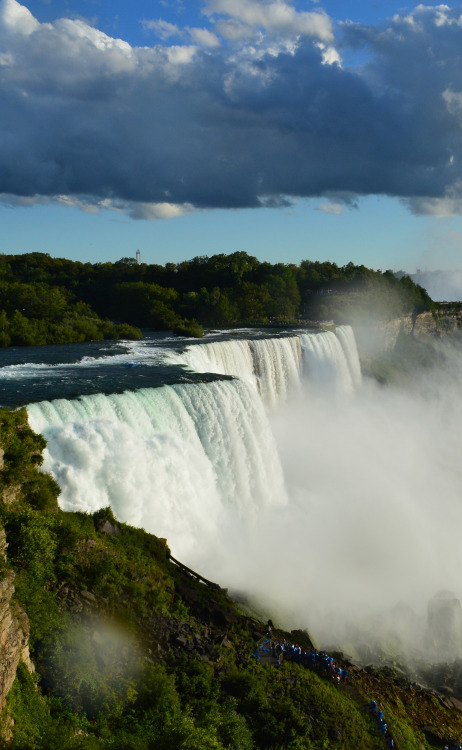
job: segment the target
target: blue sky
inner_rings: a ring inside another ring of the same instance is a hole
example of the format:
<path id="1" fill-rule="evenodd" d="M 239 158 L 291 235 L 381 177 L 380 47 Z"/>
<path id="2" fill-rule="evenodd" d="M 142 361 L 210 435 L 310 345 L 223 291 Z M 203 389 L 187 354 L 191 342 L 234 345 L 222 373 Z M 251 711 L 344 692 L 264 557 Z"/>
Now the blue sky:
<path id="1" fill-rule="evenodd" d="M 277 0 L 132 1 L 102 0 L 0 0 L 0 253 L 39 251 L 85 261 L 113 261 L 141 250 L 144 262 L 175 262 L 198 255 L 244 250 L 264 261 L 298 262 L 304 258 L 360 263 L 381 269 L 462 269 L 462 95 L 462 7 L 435 3 L 403 5 L 392 0 L 354 0 L 350 3 Z"/>

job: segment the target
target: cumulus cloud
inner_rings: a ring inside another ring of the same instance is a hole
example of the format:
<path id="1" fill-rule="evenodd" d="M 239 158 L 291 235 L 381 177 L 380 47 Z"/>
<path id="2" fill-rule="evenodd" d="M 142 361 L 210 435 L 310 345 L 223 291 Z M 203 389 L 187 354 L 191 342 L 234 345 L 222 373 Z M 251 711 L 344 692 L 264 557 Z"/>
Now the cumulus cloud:
<path id="1" fill-rule="evenodd" d="M 333 205 L 346 203 L 332 196 L 348 196 L 349 205 L 366 193 L 401 197 L 412 211 L 441 215 L 462 213 L 462 117 L 461 14 L 445 6 L 417 6 L 411 15 L 394 18 L 381 28 L 349 23 L 335 29 L 325 13 L 307 13 L 282 0 L 209 0 L 205 9 L 209 28 L 180 28 L 159 20 L 151 28 L 163 42 L 151 47 L 134 48 L 123 40 L 110 37 L 82 20 L 64 19 L 41 25 L 18 0 L 0 0 L 0 193 L 28 202 L 66 196 L 86 207 L 122 209 L 135 218 L 156 218 L 201 208 L 229 208 L 285 205 L 296 197 L 326 197 Z M 360 51 L 355 68 L 340 64 L 339 52 Z"/>
<path id="2" fill-rule="evenodd" d="M 207 15 L 217 14 L 226 16 L 250 27 L 257 27 L 280 32 L 304 35 L 317 38 L 325 42 L 333 42 L 332 24 L 328 16 L 322 12 L 298 12 L 291 4 L 278 0 L 271 2 L 263 2 L 259 0 L 209 0 L 203 12 Z"/>
<path id="3" fill-rule="evenodd" d="M 0 10 L 0 16 L 2 24 L 11 32 L 19 34 L 28 35 L 34 32 L 39 26 L 38 22 L 26 7 L 21 5 L 14 0 L 3 0 Z"/>

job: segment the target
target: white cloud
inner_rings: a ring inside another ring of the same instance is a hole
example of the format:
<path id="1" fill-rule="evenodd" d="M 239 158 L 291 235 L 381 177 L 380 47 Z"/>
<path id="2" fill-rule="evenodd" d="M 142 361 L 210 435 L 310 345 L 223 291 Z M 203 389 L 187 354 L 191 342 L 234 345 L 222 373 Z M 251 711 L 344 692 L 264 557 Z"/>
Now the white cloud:
<path id="1" fill-rule="evenodd" d="M 192 41 L 202 47 L 215 48 L 220 46 L 220 42 L 217 36 L 213 33 L 206 29 L 200 28 L 188 28 L 188 31 L 191 37 Z"/>
<path id="2" fill-rule="evenodd" d="M 27 8 L 14 0 L 3 0 L 0 9 L 0 17 L 3 24 L 9 31 L 14 33 L 28 35 L 36 31 L 40 24 L 33 16 Z"/>
<path id="3" fill-rule="evenodd" d="M 341 64 L 341 59 L 339 54 L 337 50 L 333 46 L 329 45 L 328 46 L 321 42 L 316 43 L 316 45 L 322 52 L 322 59 L 324 64 L 332 65 L 333 64 Z"/>
<path id="4" fill-rule="evenodd" d="M 132 202 L 125 204 L 124 210 L 129 214 L 131 218 L 141 220 L 165 220 L 179 217 L 193 212 L 194 208 L 190 203 L 180 204 L 182 205 L 163 202 L 164 203 L 156 203 Z"/>
<path id="5" fill-rule="evenodd" d="M 447 107 L 448 111 L 452 114 L 458 114 L 462 113 L 462 92 L 456 92 L 447 87 L 442 93 L 442 97 Z"/>
<path id="6" fill-rule="evenodd" d="M 215 24 L 215 29 L 220 36 L 230 41 L 235 41 L 253 36 L 255 32 L 253 28 L 235 19 L 218 19 Z"/>
<path id="7" fill-rule="evenodd" d="M 181 32 L 178 26 L 161 19 L 155 20 L 143 20 L 142 23 L 144 29 L 153 31 L 159 38 L 165 41 L 166 40 L 173 36 L 180 36 Z"/>
<path id="8" fill-rule="evenodd" d="M 281 0 L 275 0 L 271 2 L 260 2 L 256 0 L 209 0 L 204 11 L 205 14 L 211 16 L 215 14 L 227 16 L 241 24 L 251 28 L 262 28 L 268 31 L 274 31 L 316 38 L 326 42 L 333 42 L 333 36 L 332 25 L 327 14 L 320 12 L 296 11 L 293 6 Z"/>
<path id="9" fill-rule="evenodd" d="M 191 63 L 197 50 L 197 46 L 172 46 L 167 48 L 166 49 L 166 54 L 169 62 L 175 65 L 185 65 Z"/>
<path id="10" fill-rule="evenodd" d="M 438 198 L 426 197 L 415 197 L 403 199 L 404 204 L 416 215 L 422 215 L 431 216 L 437 218 L 442 218 L 453 217 L 462 215 L 462 192 L 459 196 Z"/>

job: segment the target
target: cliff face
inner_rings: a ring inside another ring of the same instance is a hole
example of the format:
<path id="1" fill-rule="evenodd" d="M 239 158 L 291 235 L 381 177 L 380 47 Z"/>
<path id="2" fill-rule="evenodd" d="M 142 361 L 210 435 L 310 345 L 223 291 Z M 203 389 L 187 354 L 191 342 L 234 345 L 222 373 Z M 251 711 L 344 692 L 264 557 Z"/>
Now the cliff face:
<path id="1" fill-rule="evenodd" d="M 3 710 L 6 699 L 15 679 L 17 666 L 21 657 L 31 672 L 33 670 L 33 666 L 30 660 L 28 644 L 29 634 L 29 622 L 26 614 L 11 601 L 14 593 L 14 572 L 6 569 L 3 578 L 0 582 L 0 710 Z M 6 562 L 6 545 L 5 531 L 0 529 L 0 559 L 4 566 Z"/>
<path id="2" fill-rule="evenodd" d="M 371 360 L 384 354 L 393 351 L 395 347 L 400 334 L 411 336 L 415 341 L 428 342 L 456 333 L 459 329 L 459 320 L 457 316 L 443 311 L 435 314 L 431 312 L 424 312 L 414 317 L 410 315 L 399 317 L 386 322 L 359 323 L 354 325 L 354 329 L 362 364 L 366 364 Z"/>

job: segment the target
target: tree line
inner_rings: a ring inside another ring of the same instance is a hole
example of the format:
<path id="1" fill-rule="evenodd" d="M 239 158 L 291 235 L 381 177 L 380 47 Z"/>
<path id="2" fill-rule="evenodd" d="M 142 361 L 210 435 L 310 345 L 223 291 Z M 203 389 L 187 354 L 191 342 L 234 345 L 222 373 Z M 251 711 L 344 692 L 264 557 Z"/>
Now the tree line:
<path id="1" fill-rule="evenodd" d="M 112 338 L 140 338 L 139 327 L 199 336 L 203 334 L 203 328 L 242 325 L 296 324 L 303 320 L 332 320 L 336 323 L 350 323 L 359 315 L 371 315 L 381 319 L 433 309 L 435 305 L 424 289 L 405 276 L 399 278 L 391 271 L 376 271 L 349 263 L 343 267 L 331 262 L 303 260 L 299 265 L 262 262 L 242 251 L 226 255 L 201 256 L 176 264 L 138 264 L 134 259 L 124 258 L 114 263 L 85 263 L 52 257 L 45 253 L 29 253 L 21 255 L 0 255 L 0 346 L 64 343 Z"/>

